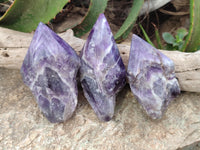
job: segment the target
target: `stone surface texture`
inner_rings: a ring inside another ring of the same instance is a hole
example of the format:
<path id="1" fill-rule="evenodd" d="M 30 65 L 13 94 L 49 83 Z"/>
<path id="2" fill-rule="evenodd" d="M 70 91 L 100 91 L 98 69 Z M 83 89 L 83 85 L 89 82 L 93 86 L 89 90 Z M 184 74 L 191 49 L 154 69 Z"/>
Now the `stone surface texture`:
<path id="1" fill-rule="evenodd" d="M 98 120 L 95 114 L 79 88 L 79 100 L 76 111 L 72 117 L 64 123 L 54 124 L 50 123 L 43 115 L 38 108 L 36 101 L 28 87 L 23 84 L 19 70 L 12 70 L 0 68 L 0 150 L 13 150 L 17 149 L 24 150 L 58 150 L 75 150 L 79 149 L 100 150 L 175 150 L 180 147 L 191 144 L 200 140 L 200 93 L 192 93 L 184 92 L 176 100 L 171 102 L 166 112 L 161 120 L 153 120 L 146 116 L 139 103 L 135 99 L 128 86 L 127 85 L 117 97 L 115 113 L 113 119 L 108 122 L 102 122 Z"/>
<path id="2" fill-rule="evenodd" d="M 50 122 L 54 123 L 64 121 L 71 117 L 76 107 L 77 103 L 77 91 L 76 78 L 77 72 L 80 66 L 80 60 L 78 56 L 74 50 L 63 40 L 44 24 L 40 23 L 34 35 L 31 43 L 22 65 L 21 71 L 24 82 L 27 86 L 29 86 L 34 95 L 39 107 Z"/>
<path id="3" fill-rule="evenodd" d="M 131 90 L 136 97 L 139 102 L 143 107 L 149 116 L 153 119 L 160 119 L 171 101 L 180 94 L 180 90 L 178 82 L 176 78 L 175 73 L 174 65 L 173 61 L 159 51 L 148 43 L 136 35 L 133 35 L 132 40 L 129 59 L 128 67 L 127 71 L 128 81 L 130 85 Z"/>
<path id="4" fill-rule="evenodd" d="M 116 95 L 126 84 L 126 70 L 121 57 L 110 28 L 108 23 L 104 15 L 105 14 L 100 14 L 100 15 L 92 29 L 84 46 L 81 53 L 81 59 L 80 78 L 81 84 L 83 88 L 84 94 L 91 106 L 94 110 L 100 120 L 105 121 L 109 121 L 114 114 Z"/>

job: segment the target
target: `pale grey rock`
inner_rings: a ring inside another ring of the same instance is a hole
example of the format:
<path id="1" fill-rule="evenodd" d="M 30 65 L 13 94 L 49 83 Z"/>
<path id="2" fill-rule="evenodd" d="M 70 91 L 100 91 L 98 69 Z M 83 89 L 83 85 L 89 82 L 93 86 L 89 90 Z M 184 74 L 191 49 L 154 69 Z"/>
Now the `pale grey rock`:
<path id="1" fill-rule="evenodd" d="M 160 121 L 154 121 L 148 118 L 142 111 L 141 107 L 133 97 L 130 89 L 126 86 L 124 90 L 117 97 L 115 114 L 111 122 L 103 123 L 98 120 L 92 109 L 83 96 L 82 92 L 79 88 L 79 99 L 78 106 L 73 116 L 66 123 L 52 124 L 45 118 L 39 110 L 30 90 L 23 84 L 19 70 L 12 70 L 0 68 L 0 150 L 12 150 L 16 149 L 25 150 L 29 149 L 34 150 L 43 149 L 41 150 L 59 149 L 63 150 L 68 149 L 72 150 L 79 149 L 84 149 L 103 150 L 101 149 L 128 150 L 175 150 L 180 147 L 188 145 L 200 140 L 200 94 L 196 93 L 182 93 L 181 96 L 170 104 L 166 113 Z"/>

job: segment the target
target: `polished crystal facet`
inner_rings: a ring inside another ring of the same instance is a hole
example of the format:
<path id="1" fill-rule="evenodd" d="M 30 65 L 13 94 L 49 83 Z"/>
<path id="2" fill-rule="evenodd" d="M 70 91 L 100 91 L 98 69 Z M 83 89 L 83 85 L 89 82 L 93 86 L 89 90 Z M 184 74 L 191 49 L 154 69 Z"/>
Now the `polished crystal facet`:
<path id="1" fill-rule="evenodd" d="M 133 93 L 146 111 L 149 116 L 153 119 L 157 119 L 161 118 L 163 113 L 166 109 L 171 100 L 175 98 L 180 92 L 179 84 L 175 76 L 175 72 L 174 65 L 173 61 L 156 49 L 142 39 L 135 35 L 133 35 L 132 40 L 129 60 L 128 67 L 128 78 L 131 89 Z"/>
<path id="2" fill-rule="evenodd" d="M 76 107 L 77 103 L 77 89 L 76 78 L 77 72 L 80 66 L 80 59 L 72 48 L 54 32 L 41 22 L 37 28 L 25 58 L 21 69 L 21 73 L 25 84 L 30 87 L 31 90 L 35 97 L 40 109 L 44 114 L 50 122 L 54 123 L 58 122 L 62 122 L 66 120 L 71 117 Z"/>
<path id="3" fill-rule="evenodd" d="M 112 117 L 114 113 L 116 95 L 124 86 L 126 82 L 126 72 L 125 67 L 120 56 L 120 54 L 114 39 L 108 23 L 104 15 L 105 14 L 100 14 L 100 15 L 92 29 L 86 42 L 82 50 L 81 59 L 80 79 L 84 92 L 85 96 L 94 110 L 98 117 L 102 121 L 109 121 Z"/>

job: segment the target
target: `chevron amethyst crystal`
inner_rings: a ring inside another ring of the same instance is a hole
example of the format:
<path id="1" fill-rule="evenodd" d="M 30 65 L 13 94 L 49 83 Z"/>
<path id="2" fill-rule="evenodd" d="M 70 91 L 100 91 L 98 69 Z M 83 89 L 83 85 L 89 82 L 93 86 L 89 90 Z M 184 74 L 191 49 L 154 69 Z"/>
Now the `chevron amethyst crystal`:
<path id="1" fill-rule="evenodd" d="M 84 93 L 85 96 L 94 110 L 98 117 L 102 121 L 109 121 L 112 117 L 114 113 L 116 95 L 124 86 L 126 82 L 126 72 L 125 67 L 120 56 L 120 54 L 116 44 L 109 26 L 104 14 L 100 14 L 100 15 L 92 29 L 86 42 L 82 50 L 81 59 L 80 78 Z"/>
<path id="2" fill-rule="evenodd" d="M 30 87 L 31 90 L 35 97 L 40 109 L 44 114 L 50 122 L 54 123 L 58 122 L 62 122 L 66 120 L 71 117 L 76 107 L 77 103 L 77 91 L 76 78 L 77 72 L 80 66 L 80 59 L 72 48 L 63 40 L 55 33 L 44 24 L 40 23 L 37 28 L 21 68 L 21 73 L 25 84 Z"/>
<path id="3" fill-rule="evenodd" d="M 137 36 L 133 34 L 130 53 L 128 67 L 128 78 L 131 89 L 133 93 L 146 111 L 149 116 L 153 119 L 157 119 L 161 118 L 163 113 L 166 109 L 171 100 L 177 96 L 180 92 L 179 84 L 175 76 L 175 71 L 173 61 L 159 51 L 143 40 Z"/>

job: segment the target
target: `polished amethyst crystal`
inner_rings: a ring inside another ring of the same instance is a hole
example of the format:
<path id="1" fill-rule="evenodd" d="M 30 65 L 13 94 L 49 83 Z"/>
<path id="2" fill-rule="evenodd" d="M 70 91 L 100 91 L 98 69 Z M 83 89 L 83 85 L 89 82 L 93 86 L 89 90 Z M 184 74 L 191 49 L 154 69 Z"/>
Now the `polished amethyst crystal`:
<path id="1" fill-rule="evenodd" d="M 153 119 L 157 119 L 161 118 L 163 113 L 166 109 L 171 100 L 177 96 L 180 92 L 179 84 L 175 76 L 175 72 L 174 65 L 173 61 L 156 49 L 142 39 L 135 35 L 133 35 L 132 40 L 130 53 L 128 67 L 128 78 L 131 89 L 133 93 L 146 111 L 149 116 Z"/>
<path id="2" fill-rule="evenodd" d="M 80 59 L 72 48 L 54 32 L 41 22 L 37 28 L 21 68 L 21 73 L 25 84 L 30 87 L 31 90 L 35 97 L 40 109 L 44 114 L 50 122 L 54 123 L 58 122 L 62 122 L 66 120 L 71 117 L 76 107 L 77 103 L 77 89 L 76 78 L 77 72 L 80 66 Z"/>
<path id="3" fill-rule="evenodd" d="M 109 121 L 112 117 L 114 113 L 116 95 L 124 86 L 126 82 L 126 72 L 125 67 L 120 56 L 120 54 L 112 34 L 111 30 L 107 21 L 104 14 L 100 14 L 100 15 L 92 29 L 86 42 L 82 50 L 81 59 L 80 78 L 84 93 L 84 94 L 91 106 L 94 110 L 98 117 L 102 121 Z"/>

